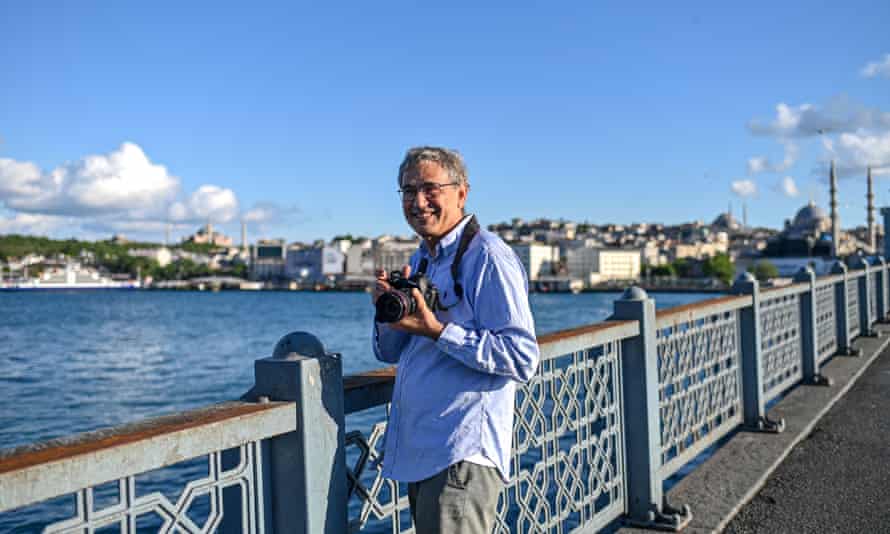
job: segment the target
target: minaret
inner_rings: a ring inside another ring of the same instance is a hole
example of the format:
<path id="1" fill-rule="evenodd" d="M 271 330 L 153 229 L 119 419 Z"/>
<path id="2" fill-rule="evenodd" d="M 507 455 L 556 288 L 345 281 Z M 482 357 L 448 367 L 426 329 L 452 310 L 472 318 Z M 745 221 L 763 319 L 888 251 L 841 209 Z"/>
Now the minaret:
<path id="1" fill-rule="evenodd" d="M 831 221 L 832 243 L 832 254 L 835 258 L 839 256 L 839 247 L 840 233 L 837 198 L 837 180 L 834 160 L 832 160 L 830 167 L 830 213 Z"/>
<path id="2" fill-rule="evenodd" d="M 873 253 L 876 253 L 876 237 L 875 214 L 872 173 L 870 166 L 867 169 L 867 219 L 868 243 Z"/>
<path id="3" fill-rule="evenodd" d="M 245 258 L 248 256 L 247 233 L 246 221 L 242 220 L 241 223 L 241 234 L 242 250 L 242 254 Z"/>
<path id="4" fill-rule="evenodd" d="M 742 212 L 742 220 L 743 218 L 742 224 L 744 228 L 748 228 L 747 213 L 747 208 L 746 203 L 743 199 Z"/>

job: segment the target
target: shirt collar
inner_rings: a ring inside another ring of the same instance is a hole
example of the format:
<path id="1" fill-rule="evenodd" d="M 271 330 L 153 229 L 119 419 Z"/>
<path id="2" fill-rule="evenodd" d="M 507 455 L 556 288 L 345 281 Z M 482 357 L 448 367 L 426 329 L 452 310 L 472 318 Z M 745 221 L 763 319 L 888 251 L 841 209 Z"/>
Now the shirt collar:
<path id="1" fill-rule="evenodd" d="M 437 259 L 449 256 L 457 248 L 462 232 L 472 215 L 467 213 L 456 226 L 437 243 L 436 248 L 436 253 L 435 258 Z M 429 250 L 426 242 L 421 240 L 421 251 L 428 256 L 432 257 Z"/>

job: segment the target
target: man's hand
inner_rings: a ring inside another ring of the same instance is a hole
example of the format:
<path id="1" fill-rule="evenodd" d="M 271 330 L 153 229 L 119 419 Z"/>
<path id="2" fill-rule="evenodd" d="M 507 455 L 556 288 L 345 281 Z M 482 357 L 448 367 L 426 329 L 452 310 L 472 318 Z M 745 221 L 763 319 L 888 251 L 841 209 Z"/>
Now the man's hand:
<path id="1" fill-rule="evenodd" d="M 386 292 L 390 291 L 391 287 L 388 281 L 388 273 L 383 269 L 377 269 L 375 273 L 376 278 L 372 292 L 372 303 L 376 304 L 379 297 Z M 404 273 L 406 268 L 410 271 L 409 265 L 402 268 Z"/>
<path id="2" fill-rule="evenodd" d="M 426 304 L 422 294 L 419 290 L 413 289 L 412 294 L 417 303 L 417 308 L 414 314 L 407 315 L 400 321 L 389 324 L 391 328 L 411 334 L 424 336 L 437 340 L 445 326 L 440 322 Z M 372 294 L 374 303 L 384 293 L 391 290 L 386 271 L 379 268 L 375 274 L 377 279 Z M 402 274 L 404 278 L 410 277 L 411 269 L 408 264 L 402 267 Z"/>

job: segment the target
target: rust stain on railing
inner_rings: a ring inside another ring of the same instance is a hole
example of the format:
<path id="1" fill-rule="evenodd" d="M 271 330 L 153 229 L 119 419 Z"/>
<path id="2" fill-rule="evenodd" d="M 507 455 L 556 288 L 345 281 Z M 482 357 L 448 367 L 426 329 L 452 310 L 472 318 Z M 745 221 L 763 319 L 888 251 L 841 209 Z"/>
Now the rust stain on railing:
<path id="1" fill-rule="evenodd" d="M 614 328 L 617 329 L 636 321 L 627 321 L 621 320 L 619 321 L 606 321 L 545 334 L 537 338 L 539 346 L 542 346 L 582 335 L 604 332 Z"/>
<path id="2" fill-rule="evenodd" d="M 283 406 L 286 402 L 255 403 L 229 402 L 182 413 L 159 417 L 108 429 L 102 429 L 68 437 L 15 448 L 0 452 L 0 475 L 18 470 L 133 443 L 172 433 L 190 429 L 235 418 L 243 417 Z"/>
<path id="3" fill-rule="evenodd" d="M 660 321 L 672 319 L 687 319 L 699 312 L 705 311 L 710 308 L 728 308 L 736 306 L 741 307 L 750 303 L 752 298 L 748 295 L 731 295 L 673 307 L 656 311 L 656 319 Z"/>
<path id="4" fill-rule="evenodd" d="M 344 384 L 344 390 L 348 391 L 368 386 L 372 386 L 378 384 L 389 383 L 394 381 L 396 373 L 396 366 L 392 366 L 383 368 L 367 371 L 345 376 L 343 380 Z"/>

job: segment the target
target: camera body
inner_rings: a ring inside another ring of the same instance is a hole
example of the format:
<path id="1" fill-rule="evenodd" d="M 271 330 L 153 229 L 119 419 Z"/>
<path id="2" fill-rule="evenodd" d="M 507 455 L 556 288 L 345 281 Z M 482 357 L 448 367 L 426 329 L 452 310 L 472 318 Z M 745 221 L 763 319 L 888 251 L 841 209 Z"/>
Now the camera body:
<path id="1" fill-rule="evenodd" d="M 392 271 L 389 276 L 388 281 L 392 289 L 379 297 L 375 304 L 376 310 L 375 321 L 383 323 L 397 322 L 406 316 L 414 313 L 417 309 L 417 303 L 412 293 L 412 289 L 418 289 L 423 296 L 425 302 L 432 311 L 440 308 L 438 289 L 433 284 L 424 274 L 420 273 L 405 278 L 400 271 Z"/>

